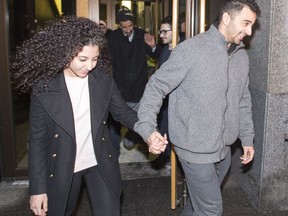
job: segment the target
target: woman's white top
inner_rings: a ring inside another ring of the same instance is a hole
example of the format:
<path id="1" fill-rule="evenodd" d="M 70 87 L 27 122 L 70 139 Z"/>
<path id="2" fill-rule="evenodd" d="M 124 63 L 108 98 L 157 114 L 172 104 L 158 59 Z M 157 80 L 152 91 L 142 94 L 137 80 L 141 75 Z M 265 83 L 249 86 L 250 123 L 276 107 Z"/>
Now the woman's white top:
<path id="1" fill-rule="evenodd" d="M 89 90 L 88 79 L 88 75 L 84 78 L 75 77 L 71 77 L 65 76 L 65 79 L 73 109 L 74 120 L 76 139 L 76 157 L 74 169 L 74 173 L 91 167 L 97 165 L 96 155 L 95 155 L 92 138 L 91 127 L 90 103 Z"/>

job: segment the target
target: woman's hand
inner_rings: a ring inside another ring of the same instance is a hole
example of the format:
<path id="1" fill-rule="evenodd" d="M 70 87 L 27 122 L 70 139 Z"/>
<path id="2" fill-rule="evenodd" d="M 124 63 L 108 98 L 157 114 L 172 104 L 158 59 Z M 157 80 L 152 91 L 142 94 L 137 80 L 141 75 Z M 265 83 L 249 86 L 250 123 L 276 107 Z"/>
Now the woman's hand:
<path id="1" fill-rule="evenodd" d="M 32 195 L 30 198 L 30 207 L 34 214 L 34 215 L 45 216 L 47 214 L 48 208 L 48 199 L 47 194 L 40 194 L 38 195 Z"/>

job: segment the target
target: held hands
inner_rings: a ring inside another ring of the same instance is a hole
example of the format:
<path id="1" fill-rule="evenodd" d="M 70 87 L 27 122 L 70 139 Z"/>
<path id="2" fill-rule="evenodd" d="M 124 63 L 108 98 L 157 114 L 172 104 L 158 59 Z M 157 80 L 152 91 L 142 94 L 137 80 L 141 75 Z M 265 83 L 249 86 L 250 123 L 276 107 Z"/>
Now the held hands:
<path id="1" fill-rule="evenodd" d="M 243 146 L 244 154 L 239 158 L 242 160 L 242 164 L 244 164 L 244 165 L 249 163 L 253 160 L 255 152 L 254 147 L 252 146 Z"/>
<path id="2" fill-rule="evenodd" d="M 47 194 L 40 194 L 38 195 L 32 195 L 30 198 L 30 207 L 34 214 L 35 215 L 43 216 L 47 215 L 48 207 L 48 199 Z"/>
<path id="3" fill-rule="evenodd" d="M 144 39 L 145 43 L 151 47 L 152 49 L 156 47 L 156 43 L 154 37 L 155 36 L 150 35 L 152 34 L 146 33 L 144 35 Z"/>
<path id="4" fill-rule="evenodd" d="M 149 147 L 149 152 L 153 153 L 154 154 L 161 154 L 159 153 L 164 152 L 166 147 L 168 143 L 167 139 L 167 135 L 165 133 L 164 138 L 159 132 L 155 131 L 149 136 L 149 137 L 146 141 Z"/>

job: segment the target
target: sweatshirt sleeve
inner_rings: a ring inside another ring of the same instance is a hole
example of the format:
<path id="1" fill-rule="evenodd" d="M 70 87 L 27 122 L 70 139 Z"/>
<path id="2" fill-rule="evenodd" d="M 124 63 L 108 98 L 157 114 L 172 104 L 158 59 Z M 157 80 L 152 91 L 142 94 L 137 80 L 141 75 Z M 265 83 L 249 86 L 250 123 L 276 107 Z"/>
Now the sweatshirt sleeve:
<path id="1" fill-rule="evenodd" d="M 254 129 L 252 117 L 252 106 L 251 97 L 248 85 L 249 85 L 249 78 L 247 78 L 246 82 L 245 87 L 242 98 L 240 102 L 240 108 L 239 106 L 240 114 L 239 112 L 240 118 L 240 133 L 239 137 L 243 146 L 251 146 L 253 145 L 254 133 Z"/>
<path id="2" fill-rule="evenodd" d="M 185 76 L 190 64 L 183 61 L 187 61 L 182 46 L 177 46 L 172 52 L 170 57 L 150 78 L 147 84 L 143 95 L 140 101 L 140 104 L 138 112 L 138 122 L 135 124 L 134 129 L 137 133 L 141 135 L 144 140 L 147 140 L 151 133 L 157 130 L 157 115 L 162 105 L 163 100 L 169 93 L 180 85 Z"/>

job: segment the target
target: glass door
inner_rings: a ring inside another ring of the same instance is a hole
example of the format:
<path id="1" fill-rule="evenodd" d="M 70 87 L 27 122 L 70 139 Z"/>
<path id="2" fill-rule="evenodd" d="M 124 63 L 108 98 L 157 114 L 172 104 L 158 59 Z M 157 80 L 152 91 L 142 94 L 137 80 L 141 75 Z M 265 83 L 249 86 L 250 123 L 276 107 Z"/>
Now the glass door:
<path id="1" fill-rule="evenodd" d="M 28 126 L 30 97 L 29 93 L 24 94 L 20 94 L 14 90 L 14 87 L 10 80 L 9 65 L 9 57 L 14 55 L 16 47 L 22 43 L 26 39 L 30 37 L 43 26 L 46 21 L 63 14 L 76 14 L 76 0 L 33 0 L 8 0 L 6 1 L 1 1 L 1 28 L 1 48 L 3 47 L 1 54 L 1 71 L 0 75 L 1 93 L 1 100 L 3 99 L 1 106 L 0 125 L 1 132 L 0 135 L 1 155 L 0 153 L 2 179 L 18 178 L 27 178 L 27 165 L 28 167 L 27 152 Z M 7 68 L 2 68 L 4 64 Z M 7 52 L 4 52 L 6 47 Z"/>

